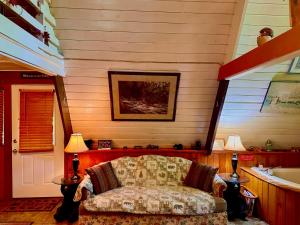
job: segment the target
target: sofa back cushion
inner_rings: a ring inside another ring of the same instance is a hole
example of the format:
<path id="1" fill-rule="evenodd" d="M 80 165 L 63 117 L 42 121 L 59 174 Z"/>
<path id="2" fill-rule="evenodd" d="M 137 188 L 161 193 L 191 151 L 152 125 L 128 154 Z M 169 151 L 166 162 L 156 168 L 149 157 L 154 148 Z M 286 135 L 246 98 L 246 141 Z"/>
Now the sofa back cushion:
<path id="1" fill-rule="evenodd" d="M 137 157 L 124 157 L 116 159 L 111 161 L 115 174 L 119 181 L 122 186 L 141 186 L 145 187 L 150 186 L 173 186 L 182 185 L 185 178 L 189 170 L 190 166 L 192 162 L 186 159 L 178 157 L 168 157 L 156 155 L 145 155 Z"/>
<path id="2" fill-rule="evenodd" d="M 211 192 L 213 191 L 212 184 L 215 176 L 219 168 L 215 168 L 210 166 L 200 164 L 196 162 L 193 162 L 186 177 L 184 181 L 184 185 L 202 190 L 207 192 Z"/>
<path id="3" fill-rule="evenodd" d="M 114 173 L 114 171 L 112 167 L 111 162 L 105 162 L 107 163 L 102 163 L 86 169 L 86 171 L 89 175 L 92 183 L 93 185 L 93 191 L 95 194 L 99 194 L 110 190 L 121 186 L 117 178 Z"/>

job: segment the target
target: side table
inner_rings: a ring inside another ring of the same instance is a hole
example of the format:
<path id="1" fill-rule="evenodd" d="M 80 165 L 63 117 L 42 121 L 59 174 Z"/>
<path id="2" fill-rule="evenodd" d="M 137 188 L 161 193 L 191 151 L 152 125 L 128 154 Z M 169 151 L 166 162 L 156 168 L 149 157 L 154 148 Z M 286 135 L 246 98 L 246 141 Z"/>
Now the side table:
<path id="1" fill-rule="evenodd" d="M 224 199 L 226 200 L 227 204 L 227 210 L 228 218 L 229 220 L 233 220 L 235 218 L 239 218 L 245 220 L 246 215 L 245 210 L 245 203 L 243 198 L 241 197 L 240 192 L 240 184 L 246 183 L 250 181 L 247 177 L 241 176 L 237 178 L 233 178 L 230 173 L 221 173 L 219 174 L 218 174 L 226 183 L 228 187 L 227 188 L 225 192 L 224 190 Z"/>
<path id="2" fill-rule="evenodd" d="M 77 188 L 79 184 L 82 180 L 82 178 L 80 178 L 76 180 L 71 180 L 71 178 L 64 178 L 64 176 L 58 176 L 52 179 L 53 184 L 61 185 L 61 192 L 64 196 L 62 204 L 57 210 L 54 216 L 55 220 L 58 221 L 62 221 L 66 219 L 71 223 L 77 221 L 79 216 L 79 208 L 80 202 L 74 202 L 73 199 Z"/>

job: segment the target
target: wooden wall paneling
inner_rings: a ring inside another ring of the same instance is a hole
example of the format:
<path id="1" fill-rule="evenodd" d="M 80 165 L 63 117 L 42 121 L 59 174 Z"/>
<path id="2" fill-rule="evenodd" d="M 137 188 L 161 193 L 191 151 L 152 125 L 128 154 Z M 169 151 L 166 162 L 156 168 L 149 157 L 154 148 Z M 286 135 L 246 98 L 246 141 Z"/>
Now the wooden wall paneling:
<path id="1" fill-rule="evenodd" d="M 252 179 L 251 182 L 252 188 L 251 191 L 252 189 L 254 193 L 258 193 L 258 179 Z"/>
<path id="2" fill-rule="evenodd" d="M 211 155 L 207 157 L 207 165 L 214 166 L 214 155 Z"/>
<path id="3" fill-rule="evenodd" d="M 249 177 L 250 181 L 245 185 L 257 194 L 259 198 L 256 207 L 258 211 L 258 216 L 271 225 L 283 225 L 287 224 L 292 225 L 298 225 L 298 217 L 300 210 L 297 206 L 299 201 L 300 195 L 300 191 L 293 191 L 285 187 L 278 186 L 279 184 L 274 185 L 270 183 L 258 175 L 251 174 L 247 171 L 243 170 L 241 174 Z"/>
<path id="4" fill-rule="evenodd" d="M 267 165 L 266 160 L 268 158 L 261 156 L 263 155 L 259 155 L 255 157 L 257 157 L 257 164 L 260 165 Z"/>
<path id="5" fill-rule="evenodd" d="M 286 214 L 285 209 L 286 211 L 286 191 L 282 189 L 277 187 L 276 190 L 276 198 L 277 202 L 276 207 L 276 222 L 278 225 L 282 224 L 286 224 L 285 222 Z"/>
<path id="6" fill-rule="evenodd" d="M 193 151 L 188 153 L 188 157 L 195 159 L 200 163 L 213 166 L 215 167 L 219 167 L 219 173 L 232 173 L 232 167 L 231 163 L 232 151 L 218 151 L 214 152 L 210 155 L 204 155 L 204 151 L 196 152 L 198 151 Z M 294 165 L 298 167 L 300 166 L 300 156 L 299 158 L 300 153 L 288 152 L 279 153 L 277 152 L 273 153 L 267 152 L 260 153 L 262 152 L 255 153 L 257 152 L 241 152 L 238 157 L 241 155 L 251 156 L 254 155 L 254 159 L 260 158 L 261 162 L 265 158 L 273 158 L 276 163 L 275 166 L 283 166 L 280 164 L 282 156 L 286 156 L 289 158 L 296 158 L 297 162 Z M 128 155 L 140 153 L 144 151 L 148 153 L 145 149 L 141 151 L 136 151 L 136 152 L 128 150 L 129 151 L 121 151 L 122 149 L 114 148 L 113 152 L 105 151 L 106 154 L 110 154 L 110 156 L 119 157 L 129 154 Z M 255 160 L 253 161 L 239 161 L 238 166 L 238 173 L 243 174 L 239 167 L 250 166 L 248 167 L 256 166 L 258 162 Z M 253 180 L 255 181 L 248 183 L 248 185 L 252 184 L 251 188 L 256 190 L 265 193 L 267 188 L 257 181 Z M 98 159 L 101 161 L 104 156 L 100 152 L 98 157 L 95 150 L 91 152 L 85 152 L 87 158 L 90 157 L 89 154 L 95 158 L 93 159 L 96 163 Z M 165 153 L 166 149 L 161 149 L 164 153 L 170 155 L 174 154 L 178 155 L 182 153 L 183 158 L 188 151 L 171 151 Z M 94 142 L 93 150 L 97 148 L 97 144 L 98 143 Z M 266 167 L 271 166 L 270 164 L 262 164 Z M 264 197 L 260 200 L 263 201 Z M 289 167 L 286 164 L 285 167 Z M 155 151 L 151 153 L 156 153 Z M 267 195 L 263 194 L 267 198 L 266 196 Z"/>
<path id="7" fill-rule="evenodd" d="M 235 5 L 235 1 L 223 2 L 215 2 L 214 7 L 208 2 L 197 1 L 193 2 L 181 1 L 182 2 L 174 1 L 167 1 L 169 2 L 159 1 L 158 3 L 155 1 L 140 2 L 139 0 L 134 0 L 130 1 L 130 4 L 117 0 L 106 0 L 99 2 L 89 2 L 85 5 L 85 9 L 96 9 L 117 11 L 119 10 L 136 11 L 140 11 L 169 12 L 173 12 L 207 13 L 216 13 L 233 12 L 234 7 Z M 68 8 L 71 6 L 76 9 L 82 9 L 84 4 L 79 0 L 74 0 L 70 1 L 53 1 L 52 6 L 54 8 Z"/>
<path id="8" fill-rule="evenodd" d="M 115 149 L 111 150 L 92 150 L 77 154 L 80 161 L 79 172 L 84 174 L 85 169 L 99 163 L 115 159 L 121 157 L 126 156 L 135 157 L 143 155 L 149 155 L 153 154 L 167 156 L 178 157 L 182 157 L 193 161 L 204 162 L 208 159 L 207 158 L 204 151 L 188 150 L 184 150 L 162 149 L 158 150 L 136 149 L 126 149 L 128 150 L 120 149 Z M 69 176 L 73 174 L 72 165 L 73 154 L 65 153 L 65 176 Z"/>
<path id="9" fill-rule="evenodd" d="M 179 1 L 171 1 L 167 2 L 151 0 L 143 3 L 135 0 L 127 4 L 119 0 L 83 3 L 79 1 L 67 1 L 63 3 L 56 0 L 52 5 L 57 24 L 56 30 L 64 53 L 66 73 L 65 83 L 67 96 L 72 120 L 73 129 L 82 132 L 85 138 L 101 139 L 106 138 L 112 139 L 116 148 L 137 145 L 157 144 L 164 148 L 170 147 L 176 143 L 181 143 L 188 147 L 198 139 L 205 143 L 215 95 L 218 83 L 217 78 L 218 69 L 223 62 L 226 53 L 234 9 L 236 4 L 234 0 L 225 3 L 196 1 L 197 2 Z M 108 85 L 107 78 L 107 71 L 112 69 L 142 71 L 174 71 L 182 73 L 178 96 L 177 113 L 174 128 L 179 127 L 183 129 L 177 130 L 178 134 L 173 134 L 171 129 L 165 129 L 164 136 L 158 137 L 163 130 L 158 128 L 165 125 L 161 123 L 149 123 L 146 133 L 140 128 L 145 124 L 133 123 L 128 131 L 124 127 L 116 130 L 115 122 L 111 122 Z M 83 16 L 85 20 L 78 19 L 78 13 Z M 188 133 L 183 132 L 184 128 L 189 129 Z M 135 134 L 140 135 L 134 142 Z M 96 9 L 102 10 L 100 15 Z M 148 137 L 142 137 L 143 133 Z"/>
<path id="10" fill-rule="evenodd" d="M 206 165 L 208 164 L 208 158 L 209 156 L 205 157 L 200 157 L 198 160 L 199 163 Z"/>
<path id="11" fill-rule="evenodd" d="M 268 202 L 269 200 L 268 207 L 268 213 L 269 217 L 268 217 L 270 225 L 271 224 L 278 225 L 282 224 L 278 219 L 282 217 L 282 209 L 280 205 L 280 200 L 278 194 L 277 196 L 278 190 L 279 189 L 275 186 L 270 184 L 268 184 L 269 188 L 269 197 Z"/>
<path id="12" fill-rule="evenodd" d="M 268 220 L 267 218 L 268 223 L 276 225 L 276 212 L 277 204 L 276 191 L 276 187 L 274 185 L 268 184 L 267 183 L 268 187 L 268 210 Z"/>
<path id="13" fill-rule="evenodd" d="M 300 208 L 298 207 L 294 207 L 295 211 L 296 211 L 295 214 L 296 218 L 296 222 L 299 222 Z M 295 196 L 294 197 L 295 204 L 299 204 L 300 200 L 300 194 L 299 193 Z"/>
<path id="14" fill-rule="evenodd" d="M 220 161 L 219 156 L 218 154 L 213 154 L 214 159 L 213 160 L 213 165 L 214 167 L 218 167 L 219 168 Z"/>
<path id="15" fill-rule="evenodd" d="M 258 200 L 257 198 L 255 205 L 256 203 L 256 210 L 254 215 L 256 215 L 261 218 L 264 218 L 263 213 L 264 212 L 263 209 L 262 198 L 263 200 L 263 183 L 259 178 L 257 181 L 257 191 L 256 193 L 258 197 Z"/>
<path id="16" fill-rule="evenodd" d="M 232 167 L 232 160 L 231 162 L 232 158 L 232 152 L 230 151 L 226 153 L 226 172 L 232 173 L 233 172 Z M 240 172 L 240 166 L 242 165 L 238 165 L 238 170 L 236 171 Z"/>
<path id="17" fill-rule="evenodd" d="M 289 148 L 300 144 L 299 139 L 293 134 L 299 134 L 299 115 L 286 114 L 283 116 L 273 113 L 263 113 L 259 111 L 262 104 L 262 100 L 266 93 L 269 82 L 273 79 L 277 79 L 277 75 L 288 78 L 284 74 L 288 71 L 291 59 L 278 64 L 264 68 L 260 68 L 257 72 L 246 75 L 230 81 L 228 92 L 228 98 L 226 98 L 219 125 L 217 134 L 217 138 L 225 138 L 233 132 L 240 135 L 246 147 L 253 146 L 263 147 L 266 140 L 271 138 L 275 148 Z M 289 22 L 289 6 L 287 1 L 283 2 L 275 1 L 262 2 L 262 1 L 249 0 L 245 13 L 245 19 L 243 23 L 236 56 L 237 57 L 257 47 L 256 38 L 260 29 L 266 26 L 270 26 L 274 31 L 276 37 L 290 29 Z"/>
<path id="18" fill-rule="evenodd" d="M 296 221 L 299 220 L 299 212 L 300 212 L 298 208 L 294 207 L 292 207 L 296 204 L 297 198 L 295 198 L 295 196 L 294 192 L 290 191 L 287 191 L 285 197 L 285 206 L 286 204 L 285 213 L 286 217 L 284 222 L 286 222 L 283 224 L 296 224 Z"/>
<path id="19" fill-rule="evenodd" d="M 260 164 L 266 167 L 280 166 L 283 167 L 300 167 L 300 160 L 299 153 L 295 152 L 284 151 L 278 152 L 254 152 L 246 151 L 244 152 L 238 152 L 238 159 L 239 157 L 238 166 L 238 173 L 241 173 L 240 167 L 250 167 L 257 166 Z M 232 158 L 233 151 L 213 151 L 211 155 L 213 156 L 218 155 L 219 163 L 219 172 L 223 172 L 232 173 L 231 157 Z M 292 159 L 294 160 L 292 164 L 287 163 Z M 282 158 L 286 158 L 282 164 Z M 245 160 L 250 159 L 252 160 Z"/>
<path id="20" fill-rule="evenodd" d="M 226 171 L 226 155 L 224 154 L 216 154 L 218 155 L 219 163 L 219 173 L 225 173 Z M 212 153 L 213 155 L 215 154 L 213 153 Z"/>
<path id="21" fill-rule="evenodd" d="M 248 5 L 248 0 L 241 0 L 236 3 L 234 14 L 232 21 L 232 30 L 229 37 L 229 45 L 227 49 L 225 60 L 225 64 L 235 58 L 236 52 L 238 48 L 238 41 L 240 37 L 241 33 L 241 30 L 243 23 L 246 9 Z"/>
<path id="22" fill-rule="evenodd" d="M 299 159 L 296 157 L 290 157 L 286 155 L 283 157 L 283 162 L 281 163 L 285 166 L 292 167 L 296 167 L 300 166 L 298 164 Z"/>
<path id="23" fill-rule="evenodd" d="M 270 221 L 268 220 L 269 214 L 269 187 L 268 183 L 264 182 L 263 181 L 262 190 L 263 188 L 262 204 L 263 211 L 262 212 L 263 217 L 261 218 L 264 218 L 267 223 Z M 273 202 L 272 204 L 274 204 Z"/>

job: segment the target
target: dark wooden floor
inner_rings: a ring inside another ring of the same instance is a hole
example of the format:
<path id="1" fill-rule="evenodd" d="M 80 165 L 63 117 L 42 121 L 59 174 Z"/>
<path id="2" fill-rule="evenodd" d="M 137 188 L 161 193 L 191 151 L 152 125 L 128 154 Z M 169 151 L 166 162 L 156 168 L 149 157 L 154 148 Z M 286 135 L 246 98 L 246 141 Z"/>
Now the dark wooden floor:
<path id="1" fill-rule="evenodd" d="M 61 204 L 57 204 L 59 205 L 50 212 L 0 212 L 0 222 L 33 222 L 33 225 L 41 225 L 56 224 L 60 224 L 62 225 L 71 224 L 66 221 L 57 223 L 53 217 L 56 211 L 56 209 Z M 79 224 L 76 222 L 72 224 L 74 225 Z"/>
<path id="2" fill-rule="evenodd" d="M 60 222 L 56 222 L 54 218 L 53 217 L 56 211 L 57 207 L 61 206 L 58 204 L 59 205 L 50 212 L 0 212 L 0 222 L 33 222 L 33 225 L 49 225 L 53 224 L 62 225 L 71 225 L 71 223 L 66 222 L 68 221 Z M 229 223 L 229 225 L 267 225 L 267 224 L 255 218 L 253 218 L 249 220 L 251 221 L 246 221 L 236 220 Z M 76 223 L 72 223 L 72 225 L 79 225 L 78 224 L 78 222 L 74 222 Z"/>

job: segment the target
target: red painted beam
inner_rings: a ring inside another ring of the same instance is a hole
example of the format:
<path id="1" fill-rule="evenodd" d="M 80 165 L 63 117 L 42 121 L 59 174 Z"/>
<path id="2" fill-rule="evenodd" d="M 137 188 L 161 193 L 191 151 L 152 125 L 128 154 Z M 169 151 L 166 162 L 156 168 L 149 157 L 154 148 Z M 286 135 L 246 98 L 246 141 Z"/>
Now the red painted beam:
<path id="1" fill-rule="evenodd" d="M 226 64 L 220 67 L 218 80 L 229 80 L 235 77 L 243 75 L 254 72 L 265 67 L 280 63 L 286 60 L 291 59 L 299 55 L 300 55 L 300 24 L 284 33 L 264 44 L 256 48 Z"/>

